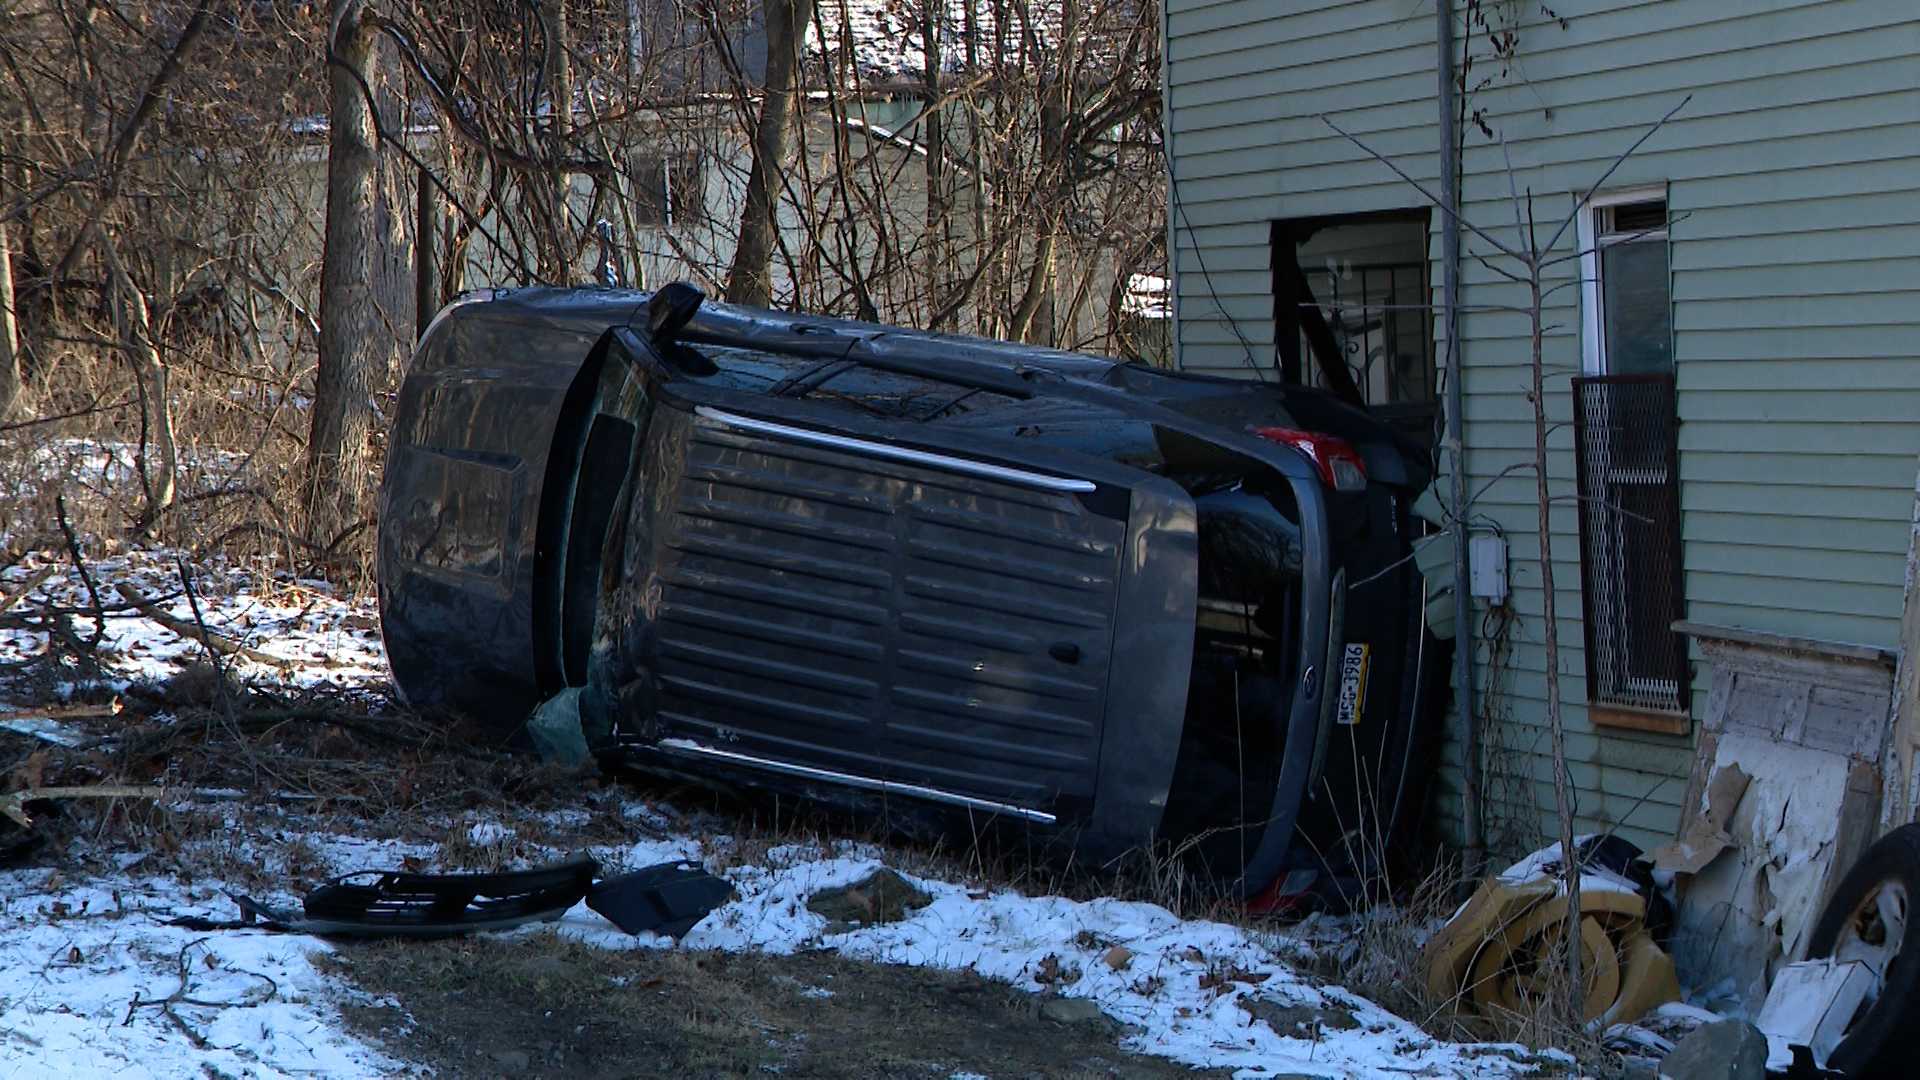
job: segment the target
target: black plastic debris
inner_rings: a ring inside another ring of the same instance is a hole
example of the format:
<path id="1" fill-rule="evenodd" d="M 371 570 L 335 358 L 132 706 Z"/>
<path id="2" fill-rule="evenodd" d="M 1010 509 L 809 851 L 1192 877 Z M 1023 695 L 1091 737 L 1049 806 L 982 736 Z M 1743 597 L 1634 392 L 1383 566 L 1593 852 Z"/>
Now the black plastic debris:
<path id="1" fill-rule="evenodd" d="M 423 874 L 404 871 L 358 871 L 333 879 L 306 895 L 301 915 L 275 908 L 242 895 L 228 894 L 241 909 L 241 919 L 225 923 L 191 915 L 173 920 L 171 924 L 199 930 L 253 928 L 341 937 L 397 937 L 430 938 L 512 928 L 536 921 L 555 921 L 587 894 L 599 867 L 590 857 L 564 863 L 525 871 L 470 874 Z"/>
<path id="2" fill-rule="evenodd" d="M 694 863 L 678 862 L 657 865 L 594 883 L 585 898 L 589 907 L 629 934 L 654 933 L 680 938 L 706 915 L 729 900 L 734 893 L 731 884 Z"/>
<path id="3" fill-rule="evenodd" d="M 595 882 L 599 864 L 586 857 L 533 870 L 493 873 L 425 874 L 402 871 L 359 871 L 335 878 L 306 895 L 301 913 L 278 908 L 237 893 L 227 893 L 240 910 L 240 918 L 224 921 L 188 915 L 169 920 L 170 925 L 201 931 L 251 928 L 282 932 L 361 938 L 387 937 L 432 938 L 508 929 L 534 922 L 555 921 L 584 897 L 588 906 L 630 934 L 654 932 L 678 938 L 733 895 L 732 885 L 691 862 L 666 863 Z"/>

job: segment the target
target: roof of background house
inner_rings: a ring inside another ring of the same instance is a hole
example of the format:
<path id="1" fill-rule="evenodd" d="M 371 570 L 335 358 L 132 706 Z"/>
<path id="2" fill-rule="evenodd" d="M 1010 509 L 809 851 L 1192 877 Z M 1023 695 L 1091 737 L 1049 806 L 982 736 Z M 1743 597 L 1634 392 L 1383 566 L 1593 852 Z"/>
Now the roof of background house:
<path id="1" fill-rule="evenodd" d="M 818 0 L 816 28 L 808 35 L 811 52 L 837 52 L 850 47 L 862 79 L 899 80 L 924 78 L 928 38 L 922 12 L 935 9 L 942 71 L 955 72 L 965 69 L 969 29 L 977 54 L 983 54 L 993 46 L 994 16 L 990 0 Z"/>
<path id="2" fill-rule="evenodd" d="M 817 0 L 817 26 L 808 34 L 809 49 L 817 55 L 850 47 L 862 78 L 869 81 L 924 80 L 927 36 L 922 13 L 934 9 L 941 48 L 941 69 L 949 74 L 967 71 L 969 45 L 973 46 L 974 63 L 983 67 L 996 61 L 996 47 L 1003 43 L 1009 51 L 1019 53 L 1030 36 L 1044 53 L 1056 49 L 1062 35 L 1063 0 L 1029 0 L 1019 5 L 1000 4 L 1007 13 L 1007 26 L 997 28 L 993 0 Z M 1114 0 L 1091 15 L 1098 29 L 1081 28 L 1076 34 L 1083 48 L 1117 57 L 1133 16 L 1139 14 L 1139 0 Z"/>

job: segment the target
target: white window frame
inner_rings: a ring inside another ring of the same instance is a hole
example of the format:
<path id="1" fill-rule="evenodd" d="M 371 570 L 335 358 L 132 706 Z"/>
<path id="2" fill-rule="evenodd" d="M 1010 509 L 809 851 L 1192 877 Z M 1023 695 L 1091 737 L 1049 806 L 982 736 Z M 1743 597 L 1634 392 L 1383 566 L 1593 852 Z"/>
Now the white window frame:
<path id="1" fill-rule="evenodd" d="M 1668 184 L 1657 183 L 1594 194 L 1579 210 L 1576 219 L 1577 241 L 1580 258 L 1582 309 L 1582 347 L 1583 373 L 1589 375 L 1608 375 L 1602 309 L 1599 250 L 1604 244 L 1618 242 L 1618 237 L 1600 233 L 1601 210 L 1620 205 L 1668 199 Z M 1634 234 L 1637 240 L 1665 242 L 1669 237 L 1665 228 Z"/>

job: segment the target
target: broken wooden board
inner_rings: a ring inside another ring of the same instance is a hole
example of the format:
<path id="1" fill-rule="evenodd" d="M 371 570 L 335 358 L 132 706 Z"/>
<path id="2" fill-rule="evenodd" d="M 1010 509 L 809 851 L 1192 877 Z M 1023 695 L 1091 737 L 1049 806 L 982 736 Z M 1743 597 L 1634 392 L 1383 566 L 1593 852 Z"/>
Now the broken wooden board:
<path id="1" fill-rule="evenodd" d="M 1673 949 L 1683 980 L 1699 989 L 1732 980 L 1733 993 L 1750 1009 L 1758 1009 L 1777 969 L 1804 955 L 1805 943 L 1833 881 L 1857 859 L 1871 839 L 1879 798 L 1876 770 L 1841 754 L 1782 743 L 1762 736 L 1735 731 L 1714 739 L 1714 774 L 1736 767 L 1752 779 L 1725 826 L 1731 847 L 1682 883 Z"/>

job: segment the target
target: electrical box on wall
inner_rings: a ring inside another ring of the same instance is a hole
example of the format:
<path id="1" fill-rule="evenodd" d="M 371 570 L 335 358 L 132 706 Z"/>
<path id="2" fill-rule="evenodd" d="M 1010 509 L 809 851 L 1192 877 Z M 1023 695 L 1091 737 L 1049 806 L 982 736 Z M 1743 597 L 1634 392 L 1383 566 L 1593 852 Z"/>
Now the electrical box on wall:
<path id="1" fill-rule="evenodd" d="M 1508 564 L 1505 538 L 1497 535 L 1476 535 L 1469 538 L 1469 559 L 1470 589 L 1472 597 L 1484 600 L 1494 605 L 1504 604 L 1508 597 Z"/>

